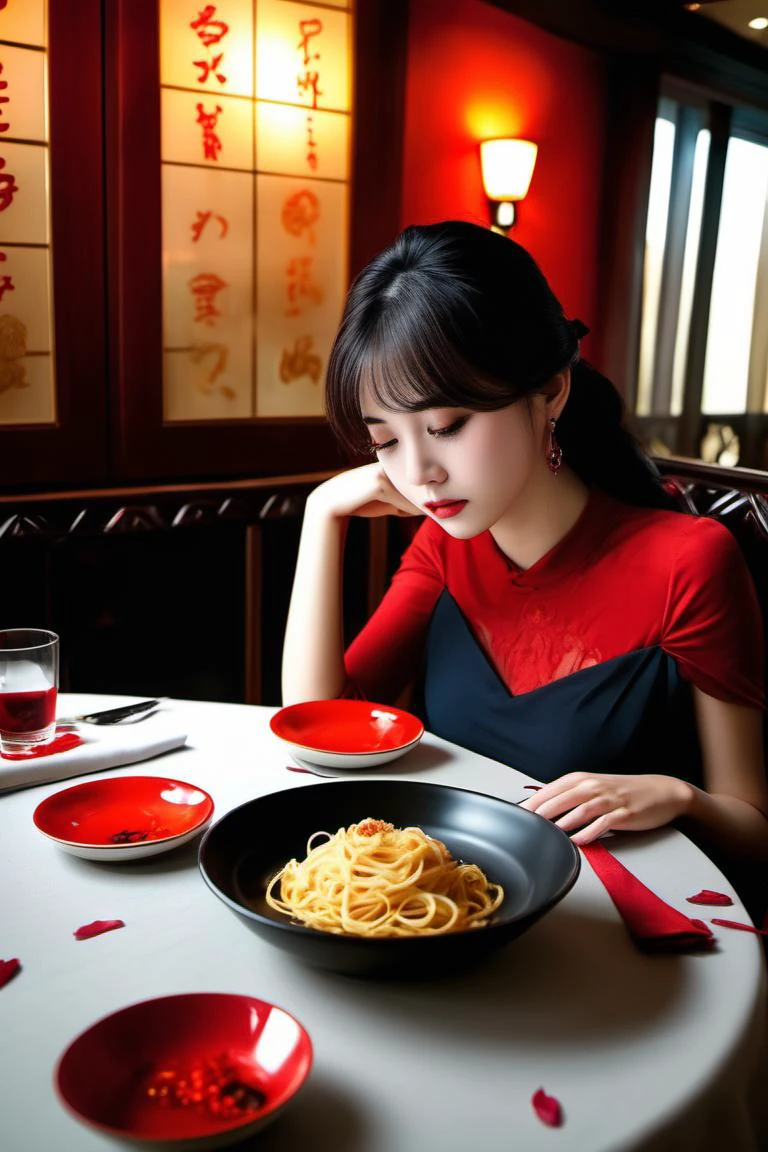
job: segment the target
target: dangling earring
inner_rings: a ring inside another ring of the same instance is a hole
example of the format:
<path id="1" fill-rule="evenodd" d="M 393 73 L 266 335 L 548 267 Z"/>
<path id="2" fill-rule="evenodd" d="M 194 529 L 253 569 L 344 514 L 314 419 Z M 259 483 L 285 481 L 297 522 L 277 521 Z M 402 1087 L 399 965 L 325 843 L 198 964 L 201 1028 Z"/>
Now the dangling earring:
<path id="1" fill-rule="evenodd" d="M 549 435 L 546 456 L 547 464 L 553 475 L 557 475 L 562 463 L 563 454 L 562 449 L 555 436 L 556 419 L 552 417 L 548 419 L 549 429 Z"/>

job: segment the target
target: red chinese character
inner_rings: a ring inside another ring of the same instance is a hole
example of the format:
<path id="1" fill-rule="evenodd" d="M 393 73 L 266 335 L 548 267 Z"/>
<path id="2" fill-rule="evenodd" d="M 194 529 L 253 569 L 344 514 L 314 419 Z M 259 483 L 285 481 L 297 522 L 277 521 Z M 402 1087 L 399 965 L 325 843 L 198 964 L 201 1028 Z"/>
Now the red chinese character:
<path id="1" fill-rule="evenodd" d="M 291 236 L 300 237 L 307 232 L 310 244 L 315 244 L 315 235 L 314 226 L 320 218 L 320 203 L 315 193 L 307 189 L 303 189 L 288 198 L 283 205 L 281 215 L 281 221 L 284 228 Z"/>
<path id="2" fill-rule="evenodd" d="M 6 132 L 10 127 L 10 123 L 0 122 L 0 132 Z M 8 86 L 8 82 L 4 80 L 0 80 L 0 90 L 5 90 Z M 0 96 L 0 104 L 9 103 L 9 97 L 5 96 Z M 3 70 L 3 66 L 0 62 L 0 74 Z"/>
<path id="3" fill-rule="evenodd" d="M 209 326 L 215 326 L 216 319 L 222 315 L 216 305 L 215 298 L 222 289 L 230 285 L 215 273 L 199 273 L 188 282 L 194 297 L 195 307 L 194 323 L 203 323 Z"/>
<path id="4" fill-rule="evenodd" d="M 217 124 L 218 117 L 224 109 L 217 105 L 214 112 L 205 112 L 203 105 L 199 102 L 196 107 L 198 112 L 197 123 L 201 125 L 203 130 L 203 150 L 205 159 L 218 160 L 218 154 L 221 150 L 222 146 L 221 142 L 214 130 Z"/>
<path id="5" fill-rule="evenodd" d="M 285 312 L 286 316 L 298 316 L 302 310 L 302 304 L 305 300 L 314 305 L 319 305 L 323 299 L 323 293 L 321 287 L 312 279 L 312 271 L 313 257 L 302 256 L 290 259 L 286 265 L 287 291 L 287 306 Z"/>
<path id="6" fill-rule="evenodd" d="M 301 38 L 297 46 L 303 53 L 303 62 L 306 66 L 311 59 L 320 59 L 320 53 L 311 54 L 309 50 L 309 42 L 312 37 L 320 34 L 323 29 L 323 23 L 318 19 L 309 19 L 299 21 Z"/>
<path id="7" fill-rule="evenodd" d="M 193 62 L 194 66 L 200 68 L 201 72 L 197 79 L 199 84 L 203 84 L 207 82 L 212 73 L 220 84 L 225 84 L 227 79 L 226 75 L 217 70 L 219 67 L 223 58 L 223 53 L 219 53 L 211 61 L 199 60 Z"/>
<path id="8" fill-rule="evenodd" d="M 307 130 L 307 142 L 308 152 L 306 157 L 308 165 L 314 170 L 316 170 L 318 162 L 317 156 L 315 151 L 316 143 L 313 133 L 313 117 L 308 114 L 306 118 Z"/>
<path id="9" fill-rule="evenodd" d="M 13 175 L 0 172 L 0 212 L 9 207 L 12 202 L 14 194 L 19 190 L 15 183 L 15 178 Z M 0 169 L 4 168 L 6 162 L 4 158 L 0 158 Z"/>
<path id="10" fill-rule="evenodd" d="M 229 26 L 222 21 L 212 19 L 216 11 L 216 5 L 209 4 L 198 14 L 198 18 L 190 23 L 190 27 L 195 31 L 202 42 L 207 48 L 217 43 L 229 32 Z"/>
<path id="11" fill-rule="evenodd" d="M 319 89 L 319 72 L 315 71 L 306 71 L 303 76 L 297 76 L 297 87 L 300 93 L 307 92 L 311 93 L 312 102 L 311 107 L 317 109 L 318 97 L 324 95 L 323 91 Z"/>
<path id="12" fill-rule="evenodd" d="M 4 275 L 0 281 L 0 302 L 6 291 L 11 291 L 15 290 L 15 286 L 12 281 L 12 277 L 9 275 Z"/>
<path id="13" fill-rule="evenodd" d="M 198 210 L 196 216 L 196 220 L 191 226 L 192 236 L 193 242 L 197 242 L 207 224 L 213 218 L 220 224 L 219 238 L 223 238 L 227 235 L 228 229 L 228 223 L 227 219 L 219 215 L 215 215 L 210 211 L 205 212 Z"/>
<path id="14" fill-rule="evenodd" d="M 318 383 L 322 370 L 322 362 L 320 358 L 312 349 L 313 336 L 309 335 L 296 337 L 293 349 L 283 348 L 279 372 L 280 379 L 285 385 L 305 375 L 309 376 L 313 383 Z"/>
<path id="15" fill-rule="evenodd" d="M 218 377 L 227 369 L 228 357 L 228 349 L 226 345 L 215 343 L 205 343 L 192 346 L 190 354 L 193 363 L 197 364 L 210 355 L 216 358 L 207 374 L 200 382 L 198 386 L 199 390 L 206 393 L 212 393 Z M 231 392 L 226 385 L 219 385 L 219 389 L 226 395 Z"/>

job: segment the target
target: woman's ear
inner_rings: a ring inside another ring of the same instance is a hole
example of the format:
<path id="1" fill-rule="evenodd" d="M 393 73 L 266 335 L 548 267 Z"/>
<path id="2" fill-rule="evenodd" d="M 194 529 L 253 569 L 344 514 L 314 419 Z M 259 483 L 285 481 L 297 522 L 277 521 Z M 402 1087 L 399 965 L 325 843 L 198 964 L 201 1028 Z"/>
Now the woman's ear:
<path id="1" fill-rule="evenodd" d="M 571 383 L 571 375 L 570 366 L 559 372 L 549 379 L 540 389 L 540 394 L 544 397 L 545 403 L 546 418 L 557 420 L 560 416 L 569 396 Z"/>

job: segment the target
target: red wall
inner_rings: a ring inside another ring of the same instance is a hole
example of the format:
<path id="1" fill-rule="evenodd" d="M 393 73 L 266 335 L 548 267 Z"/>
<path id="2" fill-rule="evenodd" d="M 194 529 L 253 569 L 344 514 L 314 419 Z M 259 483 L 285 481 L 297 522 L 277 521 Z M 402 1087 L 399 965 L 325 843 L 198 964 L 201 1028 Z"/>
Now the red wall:
<path id="1" fill-rule="evenodd" d="M 479 0 L 411 0 L 401 224 L 426 223 L 456 217 L 486 224 L 489 218 L 481 181 L 478 142 L 492 136 L 519 136 L 536 141 L 540 147 L 531 185 L 512 235 L 536 257 L 568 314 L 596 325 L 596 288 L 606 84 L 600 55 L 563 40 Z M 589 337 L 583 349 L 589 356 Z"/>

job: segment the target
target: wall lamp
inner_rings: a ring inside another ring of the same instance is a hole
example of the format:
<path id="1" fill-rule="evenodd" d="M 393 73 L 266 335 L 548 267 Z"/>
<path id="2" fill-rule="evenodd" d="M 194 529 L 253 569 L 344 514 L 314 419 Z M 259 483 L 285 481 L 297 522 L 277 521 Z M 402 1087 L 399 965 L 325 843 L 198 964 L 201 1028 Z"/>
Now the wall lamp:
<path id="1" fill-rule="evenodd" d="M 538 146 L 531 141 L 519 139 L 491 139 L 480 142 L 481 165 L 484 190 L 491 208 L 492 230 L 507 234 L 516 221 L 516 203 L 524 198 L 528 191 L 536 159 Z"/>

